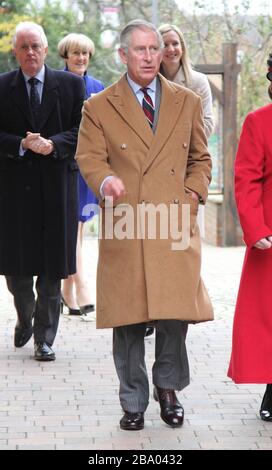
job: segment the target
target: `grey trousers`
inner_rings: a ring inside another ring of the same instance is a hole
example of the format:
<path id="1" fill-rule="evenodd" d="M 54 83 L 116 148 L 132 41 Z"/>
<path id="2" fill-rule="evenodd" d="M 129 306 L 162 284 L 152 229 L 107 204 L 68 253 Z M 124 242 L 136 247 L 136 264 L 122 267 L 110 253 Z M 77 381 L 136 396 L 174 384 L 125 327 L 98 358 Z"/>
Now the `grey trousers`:
<path id="1" fill-rule="evenodd" d="M 51 346 L 53 344 L 57 331 L 60 313 L 61 279 L 49 279 L 43 275 L 37 277 L 36 283 L 37 299 L 35 299 L 35 295 L 33 289 L 33 276 L 6 276 L 6 280 L 7 286 L 14 298 L 14 303 L 17 313 L 18 319 L 16 327 L 23 328 L 29 328 L 34 320 L 33 328 L 34 334 L 34 343 L 45 342 Z"/>
<path id="2" fill-rule="evenodd" d="M 146 323 L 137 324 L 118 327 L 113 328 L 113 356 L 116 369 L 120 384 L 119 391 L 120 402 L 123 410 L 132 413 L 145 411 L 149 402 L 149 384 L 145 361 L 145 337 Z M 190 381 L 189 372 L 189 366 L 185 342 L 188 326 L 187 322 L 176 320 L 159 320 L 154 322 L 156 331 L 155 344 L 155 360 L 152 370 L 152 374 L 153 384 L 161 388 L 175 390 L 181 390 L 188 385 Z"/>

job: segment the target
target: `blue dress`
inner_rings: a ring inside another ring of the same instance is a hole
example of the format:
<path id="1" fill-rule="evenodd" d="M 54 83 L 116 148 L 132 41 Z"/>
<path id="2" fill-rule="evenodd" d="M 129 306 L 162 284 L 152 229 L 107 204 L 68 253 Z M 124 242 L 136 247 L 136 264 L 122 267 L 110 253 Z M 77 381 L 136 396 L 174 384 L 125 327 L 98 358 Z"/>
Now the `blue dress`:
<path id="1" fill-rule="evenodd" d="M 93 212 L 87 215 L 83 215 L 83 208 L 88 204 L 98 204 L 98 200 L 94 193 L 92 192 L 79 172 L 79 179 L 78 183 L 79 193 L 79 222 L 85 222 L 90 219 L 94 216 Z M 86 99 L 97 93 L 103 90 L 104 86 L 102 82 L 93 78 L 92 76 L 85 74 L 83 77 L 85 83 L 86 93 Z"/>

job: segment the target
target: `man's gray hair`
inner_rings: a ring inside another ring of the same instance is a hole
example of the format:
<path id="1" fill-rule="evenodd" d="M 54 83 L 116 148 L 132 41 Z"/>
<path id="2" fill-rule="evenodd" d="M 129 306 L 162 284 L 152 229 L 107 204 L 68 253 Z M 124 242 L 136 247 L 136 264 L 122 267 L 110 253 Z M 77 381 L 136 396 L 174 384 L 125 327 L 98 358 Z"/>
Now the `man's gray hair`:
<path id="1" fill-rule="evenodd" d="M 18 34 L 22 32 L 32 31 L 35 30 L 40 36 L 43 46 L 46 47 L 48 46 L 48 42 L 44 30 L 42 26 L 38 24 L 33 22 L 26 21 L 24 22 L 20 22 L 16 27 L 12 42 L 13 47 L 17 46 L 16 45 L 17 39 Z"/>
<path id="2" fill-rule="evenodd" d="M 141 19 L 135 19 L 137 20 L 130 21 L 124 28 L 121 32 L 120 37 L 120 48 L 124 49 L 126 52 L 128 49 L 131 35 L 133 31 L 138 29 L 145 30 L 153 31 L 156 34 L 158 41 L 160 49 L 164 49 L 164 43 L 161 35 L 154 25 L 151 23 Z"/>

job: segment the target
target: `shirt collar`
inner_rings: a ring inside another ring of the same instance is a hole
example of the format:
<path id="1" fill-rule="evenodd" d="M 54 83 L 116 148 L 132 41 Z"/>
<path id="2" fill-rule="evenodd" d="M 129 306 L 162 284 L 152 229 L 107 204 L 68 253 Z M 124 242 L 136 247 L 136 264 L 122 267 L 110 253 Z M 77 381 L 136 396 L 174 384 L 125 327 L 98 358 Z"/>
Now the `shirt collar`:
<path id="1" fill-rule="evenodd" d="M 128 74 L 127 75 L 127 79 L 130 86 L 136 95 L 140 89 L 143 88 L 143 87 L 135 82 L 130 78 Z M 146 87 L 155 93 L 156 93 L 156 81 L 157 77 L 155 77 L 150 84 Z"/>
<path id="2" fill-rule="evenodd" d="M 45 67 L 43 64 L 43 66 L 39 72 L 35 75 L 35 79 L 36 78 L 42 83 L 44 83 L 45 77 Z M 28 75 L 23 72 L 22 72 L 26 82 L 28 82 L 28 80 L 32 77 Z"/>

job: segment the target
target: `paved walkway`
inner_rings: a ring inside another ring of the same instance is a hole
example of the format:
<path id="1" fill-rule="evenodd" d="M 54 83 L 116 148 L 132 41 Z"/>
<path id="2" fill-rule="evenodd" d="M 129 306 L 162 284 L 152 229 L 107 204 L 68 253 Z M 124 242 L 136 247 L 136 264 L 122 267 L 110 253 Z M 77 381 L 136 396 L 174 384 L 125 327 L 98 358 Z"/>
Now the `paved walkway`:
<path id="1" fill-rule="evenodd" d="M 120 430 L 118 425 L 121 414 L 118 398 L 118 386 L 111 354 L 111 330 L 96 330 L 94 321 L 86 321 L 62 315 L 58 335 L 54 346 L 57 356 L 56 362 L 42 364 L 32 360 L 33 345 L 31 340 L 23 349 L 15 349 L 13 345 L 13 335 L 15 315 L 11 297 L 7 291 L 3 277 L 0 278 L 0 449 L 141 449 L 179 449 L 272 449 L 272 424 L 261 421 L 257 416 L 264 385 L 235 385 L 226 376 L 231 340 L 231 326 L 235 299 L 244 251 L 243 247 L 235 248 L 216 248 L 205 245 L 203 249 L 203 276 L 214 303 L 216 318 L 214 322 L 190 326 L 187 342 L 191 367 L 191 384 L 179 395 L 185 409 L 185 425 L 179 429 L 170 429 L 160 419 L 158 406 L 151 397 L 146 416 L 145 430 L 137 432 L 125 432 Z M 97 251 L 97 241 L 90 239 L 85 239 L 85 263 L 93 293 L 95 288 L 95 270 Z M 146 339 L 147 363 L 150 371 L 154 350 L 154 338 Z"/>

